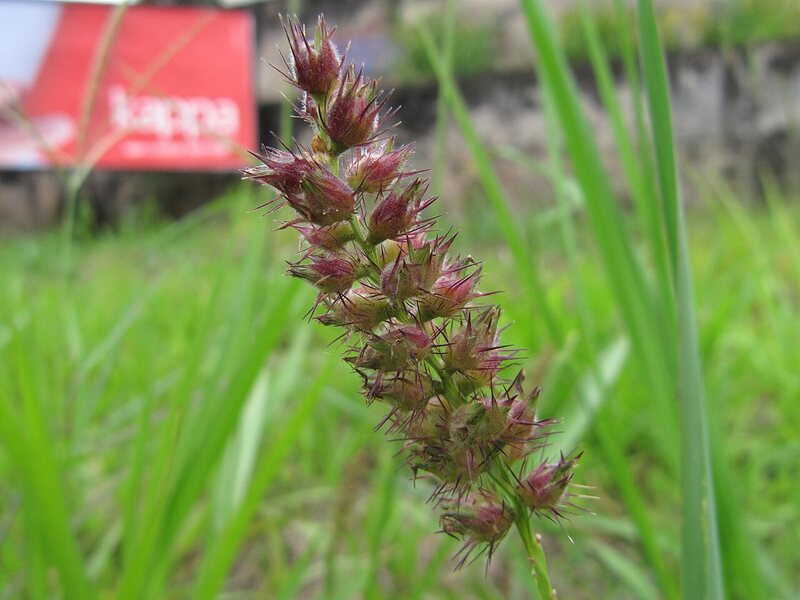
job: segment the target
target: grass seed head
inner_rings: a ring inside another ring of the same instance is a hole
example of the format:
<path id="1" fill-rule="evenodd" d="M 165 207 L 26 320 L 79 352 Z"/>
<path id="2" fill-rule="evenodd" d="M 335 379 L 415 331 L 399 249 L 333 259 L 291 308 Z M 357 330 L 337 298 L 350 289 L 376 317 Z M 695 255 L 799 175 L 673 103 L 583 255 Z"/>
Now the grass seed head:
<path id="1" fill-rule="evenodd" d="M 288 203 L 305 219 L 314 224 L 324 226 L 349 219 L 354 213 L 356 201 L 354 192 L 348 185 L 329 170 L 320 166 L 305 174 L 301 181 L 302 194 L 288 194 Z"/>
<path id="2" fill-rule="evenodd" d="M 333 152 L 336 157 L 347 149 L 363 145 L 374 141 L 387 115 L 382 116 L 381 112 L 388 97 L 377 90 L 377 82 L 364 76 L 361 71 L 356 71 L 355 65 L 350 65 L 328 103 L 325 119 L 322 126 L 333 144 Z"/>
<path id="3" fill-rule="evenodd" d="M 345 250 L 345 245 L 354 239 L 353 229 L 348 222 L 341 221 L 328 226 L 317 226 L 309 224 L 297 223 L 292 226 L 299 232 L 310 249 L 315 249 L 320 248 L 336 252 L 340 252 Z"/>
<path id="4" fill-rule="evenodd" d="M 371 213 L 368 220 L 368 243 L 375 245 L 389 239 L 396 239 L 411 230 L 419 213 L 430 203 L 422 202 L 427 188 L 423 179 L 415 179 L 401 191 L 391 191 L 378 201 Z"/>
<path id="5" fill-rule="evenodd" d="M 369 287 L 362 286 L 351 290 L 344 294 L 339 296 L 328 304 L 328 311 L 324 314 L 319 316 L 318 320 L 323 324 L 355 329 L 364 332 L 372 331 L 376 326 L 390 317 L 391 313 L 388 299 Z"/>
<path id="6" fill-rule="evenodd" d="M 308 281 L 323 292 L 334 293 L 344 293 L 350 289 L 359 276 L 359 266 L 352 258 L 328 253 L 312 256 L 309 261 L 289 265 L 288 274 Z"/>
<path id="7" fill-rule="evenodd" d="M 370 336 L 358 355 L 351 362 L 358 368 L 362 369 L 366 368 L 382 371 L 398 371 L 415 365 L 430 354 L 433 342 L 430 336 L 417 325 L 404 325 L 389 330 L 382 334 Z"/>
<path id="8" fill-rule="evenodd" d="M 458 315 L 469 302 L 481 295 L 477 290 L 477 285 L 480 279 L 481 268 L 468 256 L 466 259 L 457 261 L 445 267 L 441 276 L 437 279 L 430 292 L 423 294 L 418 303 L 418 313 L 420 320 L 425 321 L 440 317 L 448 318 Z"/>
<path id="9" fill-rule="evenodd" d="M 272 186 L 282 194 L 298 194 L 301 190 L 301 184 L 305 176 L 316 167 L 309 159 L 293 153 L 265 147 L 261 154 L 252 154 L 264 164 L 244 170 L 245 177 L 258 183 Z"/>
<path id="10" fill-rule="evenodd" d="M 387 188 L 400 176 L 402 168 L 408 156 L 412 151 L 412 146 L 405 146 L 396 150 L 392 150 L 393 140 L 382 140 L 365 147 L 355 149 L 345 171 L 346 179 L 352 188 L 365 193 L 378 193 Z"/>
<path id="11" fill-rule="evenodd" d="M 548 513 L 556 517 L 560 516 L 559 508 L 563 506 L 567 495 L 567 488 L 573 476 L 575 467 L 580 456 L 567 459 L 562 455 L 557 463 L 551 463 L 543 462 L 531 473 L 518 484 L 518 493 L 524 504 L 533 511 L 539 513 Z"/>
<path id="12" fill-rule="evenodd" d="M 403 412 L 414 412 L 423 410 L 434 393 L 433 383 L 430 376 L 419 372 L 409 371 L 390 378 L 371 379 L 367 381 L 365 387 L 368 399 L 380 399 Z"/>
<path id="13" fill-rule="evenodd" d="M 286 62 L 289 73 L 288 80 L 298 88 L 312 95 L 326 95 L 339 81 L 344 61 L 333 41 L 335 29 L 328 29 L 324 19 L 321 15 L 318 19 L 316 32 L 313 40 L 308 39 L 305 29 L 297 17 L 291 17 L 285 20 L 281 19 L 290 48 L 291 60 Z"/>
<path id="14" fill-rule="evenodd" d="M 312 41 L 295 17 L 283 22 L 291 52 L 288 79 L 305 93 L 295 110 L 315 129 L 310 148 L 299 153 L 270 149 L 255 155 L 263 164 L 244 171 L 247 178 L 274 187 L 298 217 L 284 226 L 293 226 L 302 236 L 301 260 L 290 264 L 289 274 L 308 281 L 319 290 L 315 307 L 324 311 L 316 317 L 321 323 L 342 328 L 351 350 L 345 359 L 363 379 L 366 401 L 387 404 L 387 432 L 402 436 L 407 462 L 414 473 L 436 482 L 431 496 L 443 509 L 441 530 L 464 541 L 460 565 L 475 551 L 491 553 L 517 518 L 528 518 L 523 506 L 542 516 L 558 517 L 565 501 L 577 458 L 542 463 L 528 475 L 514 464 L 544 447 L 550 421 L 536 419 L 537 390 L 524 393 L 521 373 L 511 382 L 504 375 L 506 362 L 516 354 L 500 344 L 500 308 L 476 304 L 485 294 L 478 290 L 482 267 L 470 257 L 454 258 L 448 254 L 456 235 L 435 233 L 435 221 L 422 215 L 434 199 L 426 197 L 428 180 L 405 168 L 413 147 L 394 148 L 394 140 L 384 138 L 383 126 L 393 110 L 384 111 L 387 95 L 352 65 L 346 67 L 332 40 L 332 33 L 321 18 Z"/>

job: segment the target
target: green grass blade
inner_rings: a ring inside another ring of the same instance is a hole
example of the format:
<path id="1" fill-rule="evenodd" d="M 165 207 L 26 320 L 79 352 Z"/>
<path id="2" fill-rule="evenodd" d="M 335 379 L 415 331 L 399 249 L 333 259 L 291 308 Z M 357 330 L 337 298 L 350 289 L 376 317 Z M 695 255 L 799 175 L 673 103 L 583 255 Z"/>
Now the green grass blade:
<path id="1" fill-rule="evenodd" d="M 510 248 L 523 283 L 531 297 L 536 303 L 538 312 L 542 316 L 552 340 L 559 346 L 563 340 L 563 333 L 560 325 L 547 302 L 545 291 L 522 231 L 506 200 L 506 195 L 484 144 L 480 139 L 471 120 L 465 103 L 445 62 L 439 54 L 430 31 L 423 22 L 420 27 L 420 36 L 440 87 L 440 92 L 446 100 L 466 142 L 475 164 L 482 185 L 503 232 L 505 241 Z"/>
<path id="2" fill-rule="evenodd" d="M 694 315 L 693 294 L 688 262 L 688 250 L 683 230 L 678 230 L 678 260 L 676 276 L 678 303 L 679 342 L 678 385 L 681 410 L 681 454 L 682 458 L 681 485 L 683 504 L 682 547 L 681 555 L 683 594 L 686 599 L 706 597 L 722 600 L 725 596 L 723 581 L 714 485 L 712 473 L 704 390 Z"/>
<path id="3" fill-rule="evenodd" d="M 312 415 L 320 399 L 322 389 L 330 376 L 333 364 L 336 360 L 335 356 L 328 353 L 320 371 L 297 404 L 297 408 L 286 422 L 281 424 L 280 431 L 261 459 L 248 490 L 235 515 L 229 521 L 211 547 L 206 550 L 193 597 L 199 600 L 210 600 L 216 596 L 223 583 L 241 541 L 247 531 L 247 527 L 260 504 L 266 491 L 278 473 L 296 440 Z"/>
<path id="4" fill-rule="evenodd" d="M 240 415 L 236 433 L 229 444 L 220 467 L 215 492 L 215 525 L 220 529 L 240 506 L 247 488 L 250 484 L 269 418 L 289 399 L 301 382 L 301 376 L 309 351 L 311 327 L 301 325 L 292 341 L 286 357 L 278 366 L 264 370 L 256 380 Z"/>
<path id="5" fill-rule="evenodd" d="M 282 337 L 288 325 L 287 313 L 293 310 L 299 286 L 276 272 L 269 274 L 276 279 L 266 298 L 261 294 L 262 286 L 255 283 L 261 280 L 264 254 L 263 227 L 250 237 L 244 260 L 231 253 L 226 262 L 232 276 L 222 275 L 221 284 L 224 292 L 206 309 L 224 315 L 221 322 L 210 321 L 209 328 L 220 335 L 201 336 L 202 345 L 196 346 L 172 401 L 172 415 L 163 430 L 161 445 L 155 455 L 154 475 L 147 484 L 144 508 L 138 516 L 141 532 L 132 532 L 136 542 L 126 542 L 128 560 L 119 586 L 118 597 L 136 599 L 163 596 L 162 586 L 175 560 L 178 541 L 184 536 L 188 517 L 215 472 L 252 386 L 263 366 L 265 358 Z"/>
<path id="6" fill-rule="evenodd" d="M 260 338 L 244 359 L 242 365 L 233 372 L 230 388 L 224 392 L 225 402 L 208 413 L 209 417 L 201 427 L 199 422 L 192 432 L 195 441 L 191 451 L 184 456 L 178 479 L 174 485 L 174 496 L 169 509 L 171 514 L 167 521 L 171 523 L 179 522 L 190 508 L 194 498 L 199 494 L 209 475 L 210 470 L 219 458 L 231 433 L 235 427 L 238 417 L 253 383 L 256 379 L 265 358 L 278 342 L 289 320 L 289 315 L 297 289 L 296 282 L 291 281 L 287 285 L 276 289 L 277 295 L 283 296 L 282 302 L 276 302 L 270 316 L 269 325 L 259 332 Z"/>
<path id="7" fill-rule="evenodd" d="M 547 133 L 555 188 L 564 249 L 568 258 L 580 326 L 589 365 L 588 372 L 581 377 L 574 366 L 570 369 L 570 381 L 579 381 L 573 393 L 576 399 L 571 406 L 566 408 L 563 433 L 556 438 L 553 449 L 570 454 L 592 425 L 599 444 L 599 450 L 613 477 L 622 499 L 636 527 L 644 554 L 651 566 L 666 597 L 672 599 L 677 597 L 677 589 L 668 572 L 655 536 L 655 529 L 646 508 L 647 499 L 635 480 L 618 437 L 608 426 L 608 417 L 598 412 L 609 397 L 628 357 L 630 343 L 626 337 L 617 338 L 601 351 L 598 346 L 590 311 L 583 298 L 591 297 L 591 291 L 582 288 L 579 275 L 578 252 L 574 223 L 570 215 L 565 186 L 567 176 L 561 163 L 559 146 L 560 142 L 552 97 L 547 86 L 543 86 L 542 95 L 548 127 Z M 583 196 L 579 188 L 577 194 Z"/>
<path id="8" fill-rule="evenodd" d="M 594 541 L 590 541 L 589 546 L 608 571 L 618 576 L 635 595 L 638 600 L 657 600 L 659 596 L 653 584 L 637 565 L 611 546 Z"/>
<path id="9" fill-rule="evenodd" d="M 434 196 L 441 196 L 448 153 L 447 139 L 449 127 L 448 99 L 442 93 L 438 94 L 436 107 L 435 147 L 431 186 L 431 191 Z M 441 55 L 448 72 L 452 71 L 456 21 L 457 17 L 457 0 L 447 0 L 445 11 L 445 16 L 442 23 L 442 42 Z"/>
<path id="10" fill-rule="evenodd" d="M 596 359 L 597 363 L 578 381 L 575 391 L 576 398 L 565 412 L 560 433 L 554 438 L 550 449 L 555 453 L 562 452 L 566 454 L 573 452 L 591 427 L 595 416 L 615 384 L 628 358 L 629 344 L 627 338 L 618 338 L 600 352 Z"/>
<path id="11" fill-rule="evenodd" d="M 11 349 L 17 375 L 18 396 L 21 400 L 22 411 L 15 410 L 9 398 L 0 399 L 0 441 L 8 453 L 12 464 L 21 476 L 30 518 L 28 522 L 36 522 L 40 548 L 44 551 L 44 559 L 51 562 L 58 572 L 61 586 L 68 597 L 92 599 L 95 594 L 88 575 L 76 535 L 72 530 L 66 488 L 60 476 L 60 466 L 42 410 L 46 396 L 41 388 L 45 377 L 36 367 L 37 362 L 28 338 L 18 333 L 13 339 Z"/>
<path id="12" fill-rule="evenodd" d="M 595 432 L 603 459 L 613 474 L 621 497 L 635 526 L 644 555 L 650 564 L 660 585 L 662 593 L 666 598 L 673 599 L 678 597 L 677 587 L 666 566 L 662 549 L 659 545 L 646 497 L 630 469 L 629 460 L 619 442 L 619 434 L 616 429 L 619 425 L 618 419 L 614 420 L 601 412 L 595 419 Z"/>
<path id="13" fill-rule="evenodd" d="M 540 76 L 550 90 L 576 177 L 583 190 L 586 209 L 605 268 L 631 337 L 635 353 L 648 375 L 662 416 L 661 441 L 666 450 L 672 443 L 674 418 L 669 399 L 673 397 L 674 383 L 670 375 L 669 357 L 664 354 L 661 342 L 652 332 L 660 330 L 660 315 L 654 307 L 654 297 L 647 284 L 643 271 L 634 254 L 630 237 L 626 230 L 606 173 L 603 168 L 597 146 L 580 107 L 577 92 L 563 53 L 556 40 L 552 25 L 540 4 L 535 0 L 521 0 L 524 15 L 537 53 Z M 665 450 L 667 460 L 670 453 Z"/>
<path id="14" fill-rule="evenodd" d="M 645 240 L 649 246 L 651 255 L 656 267 L 660 287 L 658 299 L 667 303 L 665 310 L 668 317 L 663 321 L 668 324 L 674 321 L 674 300 L 672 292 L 672 280 L 665 242 L 661 215 L 658 203 L 653 202 L 656 190 L 647 168 L 648 158 L 637 149 L 624 118 L 622 105 L 617 95 L 614 79 L 607 56 L 590 11 L 583 0 L 580 7 L 581 22 L 586 40 L 589 58 L 603 104 L 609 117 L 620 161 L 629 187 L 642 228 L 646 233 Z M 662 334 L 671 335 L 671 327 L 666 327 Z M 617 18 L 624 19 L 626 15 L 622 12 Z M 634 93 L 634 103 L 638 100 Z"/>
<path id="15" fill-rule="evenodd" d="M 642 65 L 648 97 L 658 170 L 665 227 L 675 274 L 675 292 L 678 310 L 678 391 L 680 407 L 681 443 L 682 538 L 681 561 L 683 597 L 687 599 L 706 598 L 723 600 L 725 594 L 716 505 L 705 394 L 694 309 L 694 297 L 688 245 L 675 161 L 668 81 L 652 3 L 648 0 L 639 0 L 639 30 L 642 49 Z"/>
<path id="16" fill-rule="evenodd" d="M 548 104 L 554 108 L 581 192 L 592 229 L 600 251 L 600 256 L 632 342 L 634 359 L 639 369 L 648 374 L 646 381 L 653 400 L 654 419 L 660 425 L 651 432 L 659 442 L 660 454 L 672 470 L 677 471 L 677 427 L 674 409 L 674 383 L 669 353 L 664 352 L 663 337 L 657 334 L 664 326 L 662 314 L 633 251 L 633 241 L 626 230 L 591 132 L 581 112 L 577 89 L 555 39 L 553 29 L 540 5 L 536 2 L 523 0 L 522 6 L 537 53 L 540 81 L 552 99 Z M 675 585 L 666 568 L 647 506 L 647 500 L 631 471 L 618 437 L 601 413 L 597 418 L 595 430 L 604 460 L 608 462 L 621 496 L 637 529 L 644 553 L 666 598 L 675 598 Z"/>
<path id="17" fill-rule="evenodd" d="M 284 573 L 281 583 L 274 596 L 278 600 L 294 600 L 302 595 L 301 587 L 310 569 L 316 550 L 320 543 L 318 535 L 309 542 L 308 547 L 299 558 L 296 559 L 286 573 Z"/>
<path id="18" fill-rule="evenodd" d="M 756 599 L 785 596 L 782 583 L 771 578 L 765 566 L 773 560 L 756 540 L 739 505 L 742 495 L 735 485 L 736 478 L 727 462 L 721 423 L 711 420 L 709 424 L 720 536 L 727 588 L 730 593 Z M 723 227 L 730 224 L 733 232 L 747 250 L 752 266 L 743 266 L 743 270 L 761 273 L 771 273 L 774 267 L 770 232 L 762 233 L 734 193 L 721 181 L 705 178 L 701 181 L 706 193 L 715 200 L 714 205 L 718 210 L 717 223 Z M 780 340 L 786 330 L 786 323 L 793 319 L 793 314 L 775 295 L 774 288 L 762 280 L 754 283 L 752 289 L 757 300 L 763 307 L 765 326 L 762 332 L 772 340 Z M 791 258 L 790 245 L 784 237 L 781 254 Z M 721 327 L 728 327 L 728 322 L 732 317 L 723 310 L 718 311 L 724 321 Z M 793 367 L 787 363 L 776 368 L 783 372 L 791 372 Z M 778 353 L 785 356 L 791 353 Z"/>
<path id="19" fill-rule="evenodd" d="M 380 467 L 376 469 L 373 496 L 373 505 L 370 511 L 370 516 L 365 528 L 369 557 L 368 577 L 366 581 L 363 596 L 366 600 L 381 600 L 386 592 L 381 587 L 379 577 L 382 566 L 382 558 L 386 553 L 382 550 L 387 537 L 387 527 L 392 517 L 396 501 L 397 475 L 397 463 L 392 459 L 397 450 L 388 446 L 384 446 L 378 459 Z"/>
<path id="20" fill-rule="evenodd" d="M 219 468 L 219 472 L 214 487 L 213 510 L 213 521 L 215 528 L 220 529 L 235 512 L 241 502 L 256 462 L 266 424 L 266 417 L 271 399 L 271 380 L 269 371 L 265 370 L 260 373 L 247 397 L 239 418 L 235 433 L 229 442 Z"/>
<path id="21" fill-rule="evenodd" d="M 678 261 L 678 247 L 679 191 L 676 164 L 672 138 L 672 124 L 668 83 L 662 49 L 651 2 L 638 0 L 638 24 L 640 37 L 642 70 L 650 113 L 654 148 L 656 159 L 656 170 L 658 179 L 663 220 L 672 268 L 675 269 Z"/>
<path id="22" fill-rule="evenodd" d="M 771 175 L 763 174 L 762 179 L 765 198 L 776 233 L 782 241 L 785 254 L 792 264 L 795 289 L 800 288 L 800 233 L 793 227 L 791 218 L 787 209 L 788 203 L 781 195 L 777 184 Z"/>

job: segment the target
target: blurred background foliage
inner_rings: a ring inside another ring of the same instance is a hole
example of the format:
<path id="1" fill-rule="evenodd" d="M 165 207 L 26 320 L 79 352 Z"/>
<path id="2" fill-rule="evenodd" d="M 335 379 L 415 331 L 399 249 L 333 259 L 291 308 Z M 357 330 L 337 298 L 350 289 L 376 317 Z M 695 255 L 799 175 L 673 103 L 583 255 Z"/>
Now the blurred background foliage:
<path id="1" fill-rule="evenodd" d="M 702 49 L 749 46 L 770 42 L 797 40 L 800 35 L 800 4 L 790 0 L 731 0 L 726 2 L 696 3 L 672 7 L 667 3 L 658 14 L 659 24 L 664 48 L 670 52 L 687 52 Z M 620 58 L 621 53 L 620 42 L 623 29 L 633 27 L 635 16 L 632 11 L 621 13 L 609 2 L 592 3 L 593 17 L 601 40 L 610 57 Z M 559 28 L 565 51 L 573 60 L 588 61 L 588 50 L 580 21 L 580 11 L 570 9 L 560 16 Z"/>
<path id="2" fill-rule="evenodd" d="M 498 36 L 502 34 L 494 24 L 459 20 L 452 25 L 452 44 L 460 50 L 453 55 L 452 71 L 459 77 L 472 76 L 496 69 L 497 46 Z M 392 36 L 398 46 L 396 65 L 391 72 L 392 79 L 402 82 L 419 83 L 435 79 L 427 54 L 420 39 L 418 27 L 412 24 L 400 24 L 393 29 Z M 434 14 L 425 17 L 431 28 L 437 31 L 442 31 L 446 24 L 446 15 Z"/>
<path id="3" fill-rule="evenodd" d="M 660 5 L 657 16 L 664 48 L 670 52 L 688 52 L 721 48 L 748 47 L 771 42 L 796 41 L 800 36 L 800 4 L 792 0 L 727 0 L 712 2 L 665 2 Z M 490 71 L 502 71 L 509 58 L 498 54 L 499 44 L 505 32 L 501 24 L 474 14 L 462 13 L 453 25 L 453 45 L 460 50 L 453 55 L 453 73 L 462 78 Z M 390 79 L 415 83 L 435 78 L 420 42 L 415 18 L 398 20 L 392 31 L 392 37 L 398 47 L 396 63 Z M 620 9 L 620 0 L 596 0 L 588 3 L 600 39 L 609 57 L 618 60 L 623 52 L 621 44 L 626 32 L 635 26 L 635 9 Z M 589 62 L 589 53 L 577 3 L 565 3 L 555 19 L 562 45 L 569 59 L 577 63 Z M 446 18 L 442 8 L 430 7 L 422 13 L 434 31 L 441 31 Z"/>

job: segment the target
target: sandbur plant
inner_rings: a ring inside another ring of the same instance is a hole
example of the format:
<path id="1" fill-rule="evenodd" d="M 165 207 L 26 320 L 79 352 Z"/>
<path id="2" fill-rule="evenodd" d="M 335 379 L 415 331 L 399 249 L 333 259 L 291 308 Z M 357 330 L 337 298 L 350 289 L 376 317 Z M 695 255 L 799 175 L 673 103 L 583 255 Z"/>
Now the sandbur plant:
<path id="1" fill-rule="evenodd" d="M 526 548 L 543 598 L 553 597 L 540 538 L 531 534 L 530 515 L 557 520 L 575 507 L 571 482 L 579 454 L 548 457 L 546 448 L 553 421 L 536 417 L 538 388 L 528 386 L 513 362 L 518 351 L 501 343 L 501 308 L 484 300 L 492 294 L 480 290 L 481 264 L 470 256 L 454 256 L 450 251 L 457 234 L 437 227 L 426 177 L 406 165 L 413 146 L 397 147 L 387 131 L 395 111 L 388 106 L 389 95 L 340 53 L 333 41 L 333 32 L 321 16 L 312 39 L 296 17 L 283 21 L 290 51 L 285 57 L 285 77 L 302 92 L 295 112 L 314 129 L 310 146 L 293 149 L 264 148 L 257 157 L 263 164 L 245 171 L 247 178 L 275 189 L 280 195 L 260 207 L 276 210 L 288 204 L 296 216 L 279 227 L 296 229 L 302 239 L 298 260 L 289 263 L 288 274 L 306 280 L 319 290 L 309 315 L 324 325 L 341 328 L 346 360 L 362 379 L 365 400 L 385 404 L 386 414 L 378 426 L 392 439 L 399 440 L 413 479 L 432 481 L 431 503 L 440 513 L 441 531 L 464 542 L 456 557 L 457 568 L 483 555 L 488 559 L 514 525 Z"/>

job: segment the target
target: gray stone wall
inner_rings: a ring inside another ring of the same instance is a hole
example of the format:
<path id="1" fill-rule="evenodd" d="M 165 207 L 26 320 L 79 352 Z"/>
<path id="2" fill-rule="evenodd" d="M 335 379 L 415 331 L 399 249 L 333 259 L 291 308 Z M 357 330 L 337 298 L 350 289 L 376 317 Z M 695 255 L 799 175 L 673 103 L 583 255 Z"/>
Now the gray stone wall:
<path id="1" fill-rule="evenodd" d="M 788 189 L 800 191 L 800 43 L 767 45 L 748 51 L 725 53 L 707 51 L 671 56 L 668 61 L 672 90 L 674 126 L 678 157 L 687 180 L 686 187 L 690 200 L 698 178 L 718 179 L 729 185 L 743 201 L 759 200 L 761 193 L 760 175 L 767 169 Z M 509 148 L 522 153 L 534 161 L 545 162 L 547 153 L 545 120 L 535 74 L 531 70 L 499 75 L 487 75 L 460 82 L 477 130 L 489 149 L 500 156 Z M 418 150 L 415 159 L 420 167 L 431 165 L 435 135 L 433 131 L 435 88 L 403 89 L 398 94 L 398 101 L 405 105 L 399 116 L 403 122 L 398 135 L 405 142 L 416 138 Z M 622 182 L 612 131 L 589 70 L 586 66 L 575 69 L 584 109 L 610 172 L 620 174 L 615 179 Z M 478 183 L 474 166 L 456 128 L 451 126 L 448 136 L 448 155 L 445 198 L 465 199 Z M 498 167 L 504 170 L 504 181 L 521 201 L 550 197 L 550 185 L 543 176 L 501 160 Z M 632 124 L 631 89 L 620 75 L 616 81 L 617 93 Z M 618 191 L 623 198 L 627 191 L 621 184 Z"/>
<path id="2" fill-rule="evenodd" d="M 743 200 L 759 197 L 759 171 L 768 167 L 786 186 L 800 191 L 800 42 L 767 45 L 744 51 L 703 51 L 669 56 L 678 155 L 687 173 L 721 178 L 730 184 Z M 461 85 L 476 127 L 487 146 L 499 156 L 508 147 L 541 162 L 546 156 L 545 126 L 528 37 L 519 15 L 517 0 L 459 0 L 460 13 L 498 22 L 503 35 L 501 46 L 505 62 L 501 71 L 462 80 Z M 86 188 L 95 205 L 98 222 L 112 221 L 128 206 L 152 197 L 176 214 L 209 199 L 238 177 L 234 175 L 164 175 L 94 173 Z M 308 14 L 323 10 L 339 27 L 339 40 L 360 39 L 361 46 L 354 46 L 354 54 L 385 68 L 388 23 L 412 22 L 438 1 L 403 2 L 348 0 L 306 0 Z M 0 232 L 26 230 L 51 224 L 58 220 L 62 197 L 55 175 L 45 173 L 0 173 Z M 435 85 L 430 84 L 397 89 L 394 101 L 402 106 L 397 134 L 401 142 L 417 141 L 416 166 L 427 169 L 432 164 L 436 95 Z M 453 210 L 478 189 L 474 166 L 455 127 L 449 132 L 444 199 Z M 589 68 L 577 64 L 576 73 L 585 109 L 611 173 L 618 172 L 611 130 L 598 97 Z M 501 159 L 497 164 L 514 196 L 523 202 L 550 196 L 550 186 L 544 178 Z M 286 10 L 285 2 L 268 2 L 259 8 L 260 35 L 257 54 L 277 66 L 281 62 L 276 46 L 283 38 L 277 24 L 277 12 Z M 286 87 L 276 72 L 262 63 L 256 72 L 258 93 L 263 115 L 273 115 Z M 620 76 L 616 83 L 618 96 L 630 107 L 630 89 Z M 668 5 L 698 6 L 694 0 L 667 0 Z M 566 0 L 552 1 L 554 10 L 565 10 L 571 3 Z M 267 118 L 262 123 L 262 134 L 278 125 Z M 391 72 L 383 74 L 391 88 Z"/>

